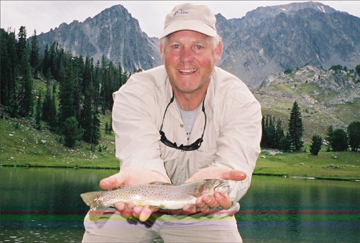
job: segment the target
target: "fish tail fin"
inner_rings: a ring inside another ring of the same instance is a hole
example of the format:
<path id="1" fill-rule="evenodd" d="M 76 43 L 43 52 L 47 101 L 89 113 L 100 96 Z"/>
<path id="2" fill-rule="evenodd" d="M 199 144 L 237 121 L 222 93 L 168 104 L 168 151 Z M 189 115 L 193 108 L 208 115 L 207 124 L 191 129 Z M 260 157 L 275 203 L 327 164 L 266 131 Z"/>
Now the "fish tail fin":
<path id="1" fill-rule="evenodd" d="M 95 207 L 103 206 L 100 201 L 99 198 L 103 193 L 102 191 L 94 191 L 96 192 L 92 192 L 84 193 L 80 195 L 83 200 L 86 204 L 92 208 L 97 208 Z"/>

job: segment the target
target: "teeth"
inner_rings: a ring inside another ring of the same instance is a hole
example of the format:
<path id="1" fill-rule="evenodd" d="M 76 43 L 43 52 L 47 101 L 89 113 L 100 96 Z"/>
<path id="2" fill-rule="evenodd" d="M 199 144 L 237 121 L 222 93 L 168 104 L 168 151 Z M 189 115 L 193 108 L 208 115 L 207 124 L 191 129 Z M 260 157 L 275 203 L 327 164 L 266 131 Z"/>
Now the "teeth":
<path id="1" fill-rule="evenodd" d="M 180 72 L 185 73 L 191 73 L 196 71 L 196 69 L 187 69 L 185 70 L 180 70 Z"/>

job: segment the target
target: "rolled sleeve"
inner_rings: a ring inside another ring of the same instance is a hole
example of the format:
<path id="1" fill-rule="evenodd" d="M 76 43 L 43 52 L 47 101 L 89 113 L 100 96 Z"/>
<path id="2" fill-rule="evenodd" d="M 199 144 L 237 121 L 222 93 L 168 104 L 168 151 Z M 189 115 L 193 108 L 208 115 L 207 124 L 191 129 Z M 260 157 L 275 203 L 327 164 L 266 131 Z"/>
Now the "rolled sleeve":
<path id="1" fill-rule="evenodd" d="M 239 201 L 245 194 L 250 186 L 252 174 L 256 164 L 256 161 L 260 152 L 261 128 L 261 108 L 259 103 L 249 91 L 242 94 L 244 102 L 241 102 L 237 99 L 230 99 L 230 103 L 226 104 L 226 108 L 224 108 L 224 122 L 220 131 L 220 135 L 217 144 L 218 148 L 213 166 L 225 167 L 238 170 L 245 172 L 247 176 L 245 180 L 237 182 L 235 181 L 230 181 L 230 186 L 231 190 L 229 195 L 233 202 Z"/>

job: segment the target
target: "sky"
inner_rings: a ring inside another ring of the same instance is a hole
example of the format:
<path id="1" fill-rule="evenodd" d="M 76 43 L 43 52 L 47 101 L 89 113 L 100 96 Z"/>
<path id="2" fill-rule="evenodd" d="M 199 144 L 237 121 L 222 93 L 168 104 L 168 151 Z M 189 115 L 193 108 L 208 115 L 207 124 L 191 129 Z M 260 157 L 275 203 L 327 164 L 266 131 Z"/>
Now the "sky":
<path id="1" fill-rule="evenodd" d="M 17 34 L 21 26 L 25 26 L 27 31 L 28 38 L 33 35 L 35 28 L 38 36 L 42 32 L 46 33 L 52 28 L 54 29 L 64 22 L 68 24 L 75 20 L 82 22 L 89 17 L 94 17 L 105 9 L 115 5 L 122 4 L 131 14 L 131 15 L 139 21 L 140 27 L 149 37 L 158 37 L 162 30 L 166 14 L 168 13 L 178 4 L 191 1 L 95 1 L 34 1 L 1 0 L 1 27 L 8 31 L 8 27 Z M 226 19 L 239 18 L 244 17 L 246 13 L 261 6 L 271 6 L 291 3 L 301 1 L 247 1 L 192 1 L 197 4 L 203 4 L 208 6 L 214 14 L 221 13 Z M 317 1 L 329 6 L 337 10 L 346 12 L 360 18 L 360 0 L 356 1 L 329 1 Z"/>

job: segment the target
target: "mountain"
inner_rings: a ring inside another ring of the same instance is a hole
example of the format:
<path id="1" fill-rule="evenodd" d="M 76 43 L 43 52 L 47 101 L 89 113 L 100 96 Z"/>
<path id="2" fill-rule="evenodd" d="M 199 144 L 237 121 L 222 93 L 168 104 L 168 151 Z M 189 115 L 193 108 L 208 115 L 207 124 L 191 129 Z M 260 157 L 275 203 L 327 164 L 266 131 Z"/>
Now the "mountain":
<path id="1" fill-rule="evenodd" d="M 74 21 L 69 24 L 63 23 L 58 27 L 38 36 L 39 43 L 41 50 L 45 49 L 46 44 L 50 46 L 54 41 L 58 42 L 59 46 L 69 53 L 75 56 L 83 55 L 92 57 L 96 60 L 101 60 L 103 55 L 109 60 L 113 61 L 116 64 L 120 62 L 123 67 L 129 72 L 133 72 L 134 69 L 149 69 L 162 63 L 157 44 L 159 40 L 154 40 L 148 37 L 145 33 L 141 31 L 138 21 L 132 17 L 130 13 L 121 5 L 116 5 L 103 11 L 93 18 L 87 18 L 84 22 Z"/>
<path id="2" fill-rule="evenodd" d="M 353 69 L 360 61 L 360 19 L 346 13 L 337 11 L 323 4 L 314 2 L 295 3 L 270 7 L 260 7 L 248 13 L 243 18 L 227 20 L 221 14 L 217 15 L 217 27 L 224 42 L 224 53 L 219 65 L 242 79 L 252 88 L 257 87 L 269 75 L 289 69 L 294 70 L 306 64 L 310 64 L 328 69 L 332 66 L 338 64 Z"/>
<path id="3" fill-rule="evenodd" d="M 217 14 L 217 28 L 224 42 L 223 56 L 218 65 L 239 77 L 253 90 L 257 87 L 270 75 L 278 73 L 288 69 L 294 70 L 308 64 L 328 69 L 334 65 L 341 65 L 353 70 L 360 62 L 360 19 L 347 13 L 338 11 L 328 6 L 315 2 L 303 2 L 267 7 L 260 7 L 247 13 L 243 18 L 226 20 L 221 14 Z M 147 69 L 162 64 L 158 48 L 159 39 L 155 38 L 150 38 L 140 29 L 139 24 L 123 6 L 117 5 L 103 11 L 94 17 L 87 19 L 83 22 L 75 21 L 69 24 L 63 23 L 59 27 L 38 36 L 41 47 L 43 51 L 46 44 L 51 45 L 55 40 L 67 52 L 77 55 L 89 56 L 97 60 L 103 55 L 108 59 L 116 63 L 120 62 L 129 73 L 136 69 Z"/>

